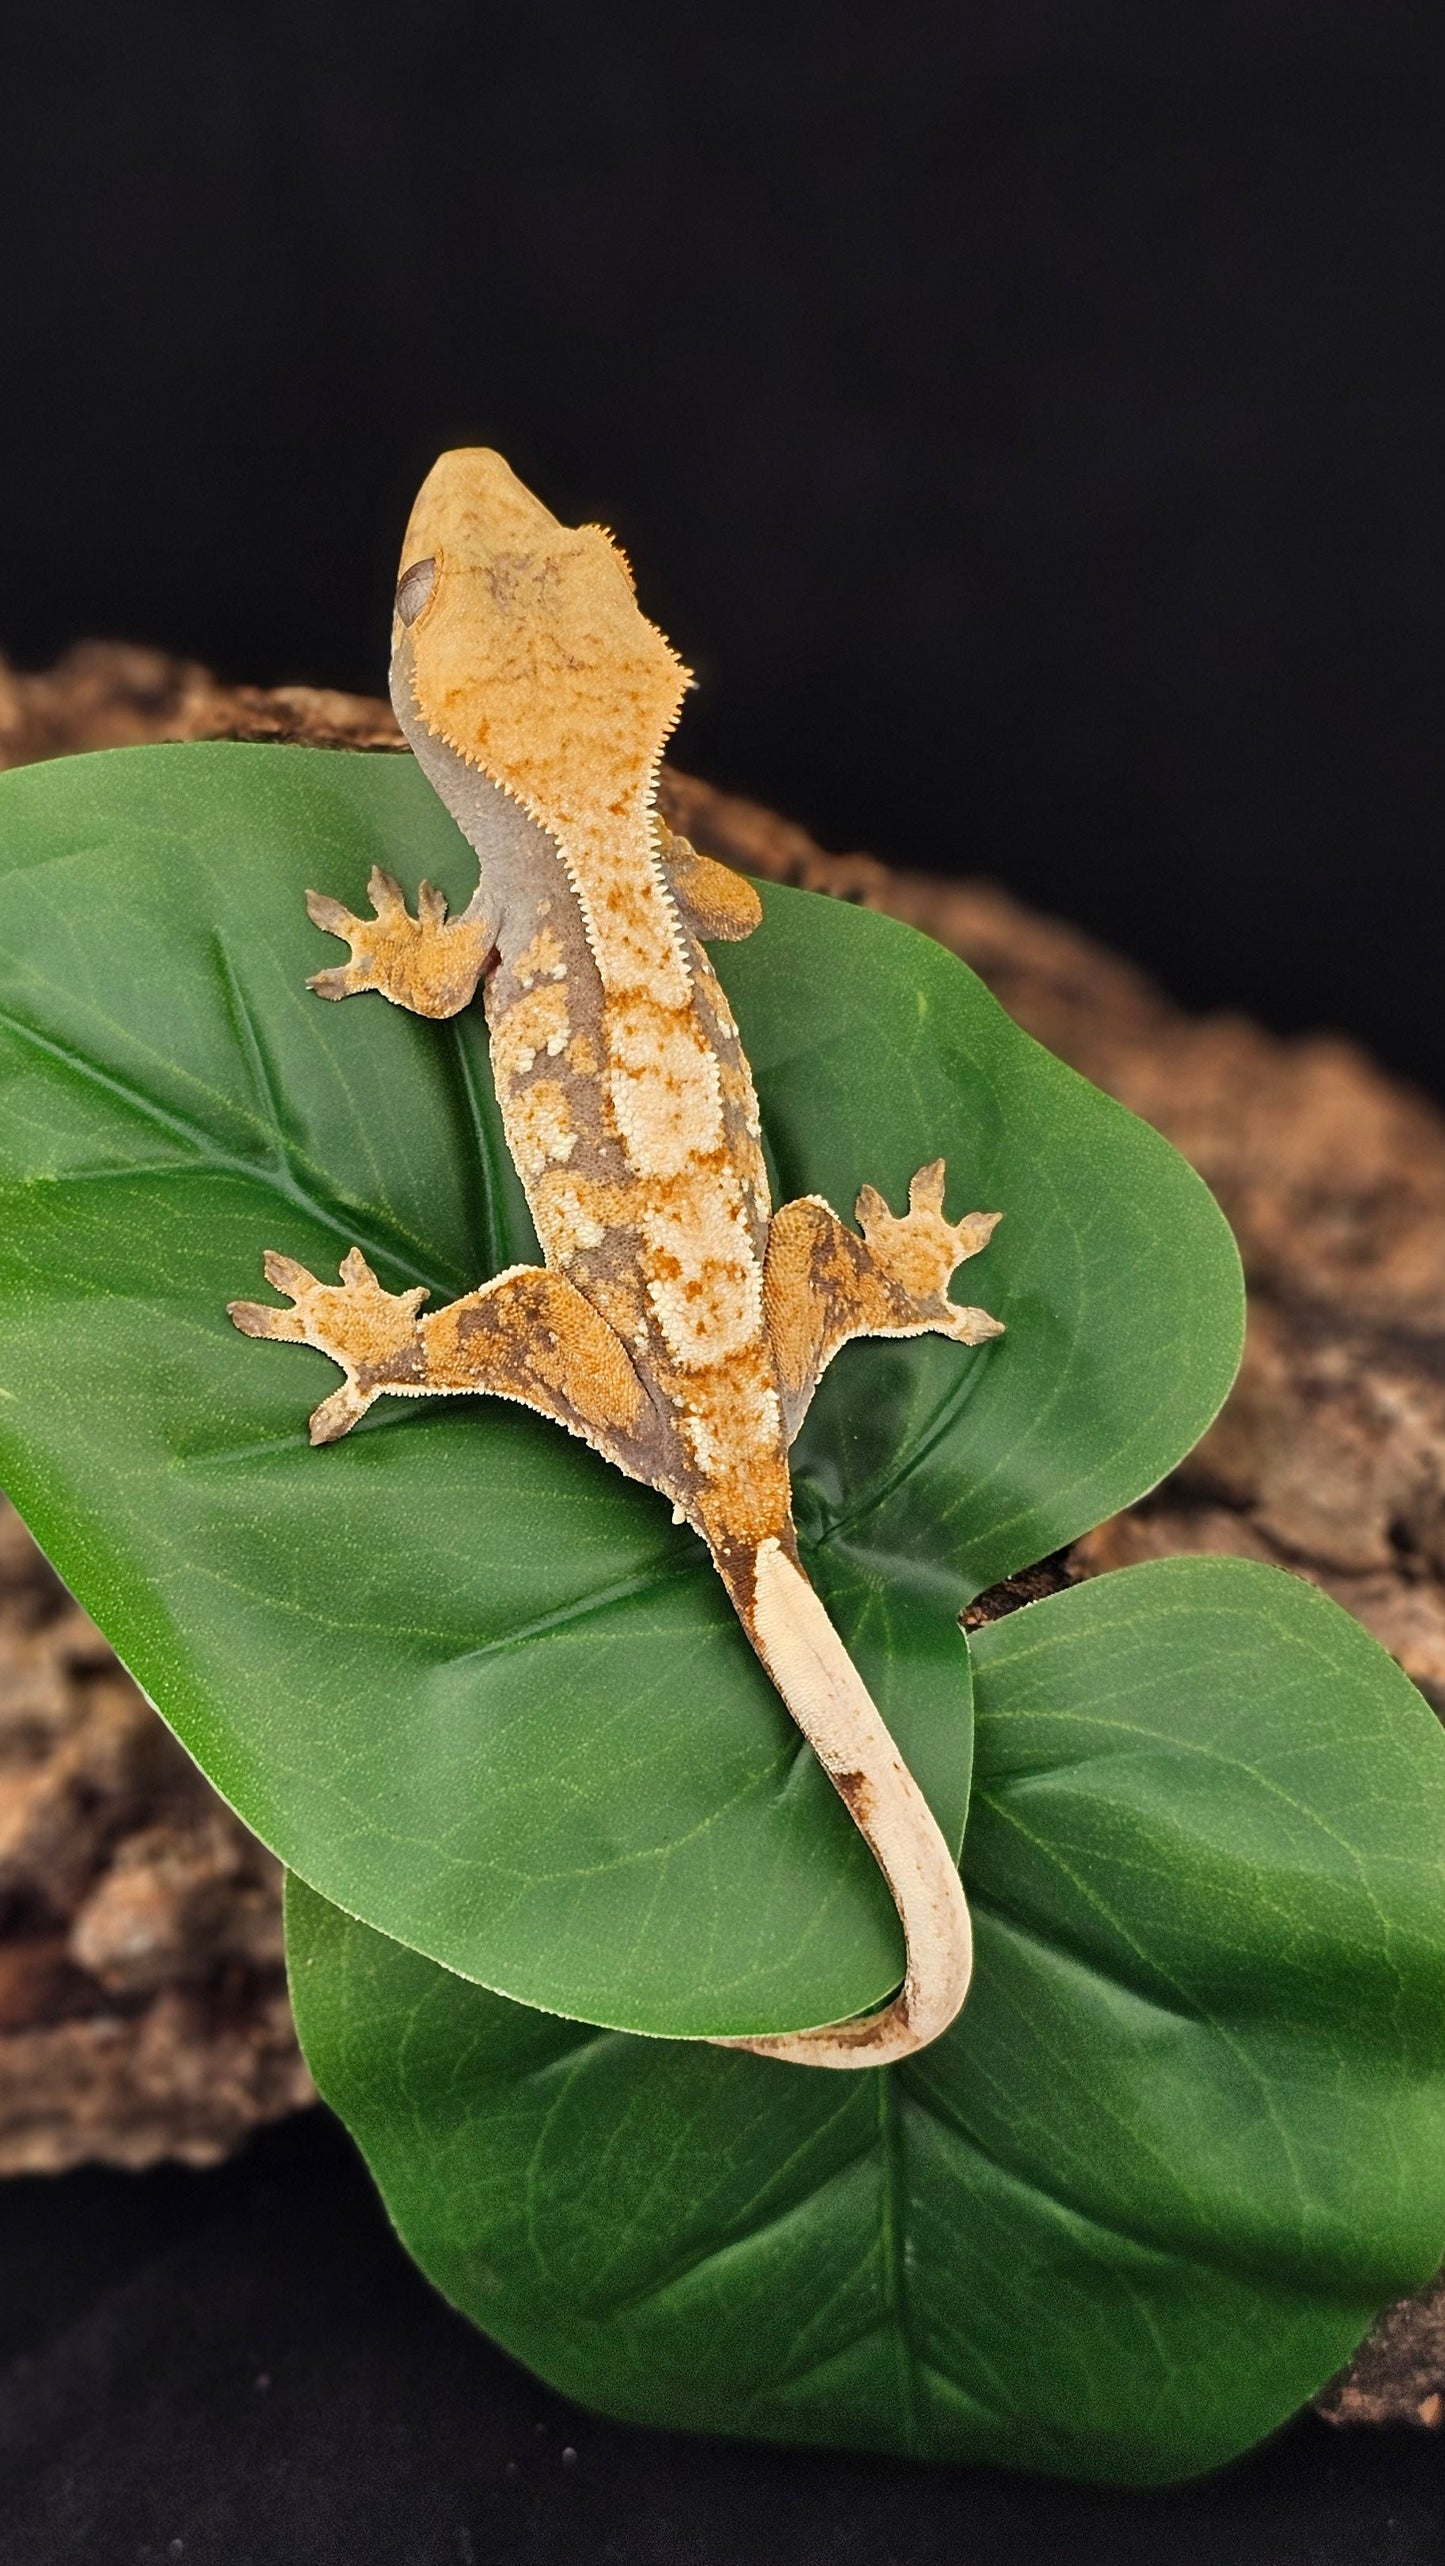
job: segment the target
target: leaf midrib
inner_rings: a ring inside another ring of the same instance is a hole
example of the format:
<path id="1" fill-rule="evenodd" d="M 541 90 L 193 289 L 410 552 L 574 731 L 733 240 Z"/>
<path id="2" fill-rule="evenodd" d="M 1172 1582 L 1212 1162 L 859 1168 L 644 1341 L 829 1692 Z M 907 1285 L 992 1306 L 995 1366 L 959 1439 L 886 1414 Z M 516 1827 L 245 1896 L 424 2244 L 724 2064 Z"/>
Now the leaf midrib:
<path id="1" fill-rule="evenodd" d="M 842 2356 L 875 2334 L 888 2334 L 896 2350 L 900 2398 L 908 2440 L 915 2450 L 920 2446 L 927 2381 L 933 2373 L 910 2300 L 909 2196 L 904 2133 L 908 2110 L 917 2110 L 952 2144 L 965 2150 L 1004 2184 L 1028 2191 L 1069 2224 L 1095 2231 L 1145 2259 L 1182 2259 L 1227 2277 L 1279 2278 L 1279 2267 L 1269 2257 L 1229 2251 L 1222 2239 L 1214 2249 L 1197 2233 L 1184 2242 L 1120 2224 L 1009 2162 L 966 2125 L 929 2083 L 927 2053 L 908 2067 L 876 2070 L 876 2125 L 863 2145 L 812 2177 L 790 2201 L 777 2202 L 777 2182 L 785 2168 L 773 2168 L 765 2190 L 774 2197 L 767 2216 L 754 2225 L 742 2214 L 730 2230 L 607 2302 L 602 2318 L 608 2324 L 668 2296 L 715 2264 L 813 2209 L 833 2186 L 876 2158 L 879 2177 L 880 2304 L 877 2313 L 838 2342 L 770 2383 L 768 2396 Z M 631 2036 L 609 2031 L 594 2033 L 529 2073 L 562 2074 L 570 2087 L 573 2067 L 602 2042 L 615 2043 Z M 805 2154 L 847 2113 L 845 2107 L 809 2139 Z"/>

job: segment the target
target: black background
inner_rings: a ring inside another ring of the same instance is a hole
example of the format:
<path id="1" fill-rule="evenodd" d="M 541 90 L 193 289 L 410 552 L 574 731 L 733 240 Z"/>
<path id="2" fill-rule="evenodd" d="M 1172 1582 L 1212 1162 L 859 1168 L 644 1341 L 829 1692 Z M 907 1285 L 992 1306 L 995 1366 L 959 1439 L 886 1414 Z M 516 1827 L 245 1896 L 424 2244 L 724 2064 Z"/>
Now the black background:
<path id="1" fill-rule="evenodd" d="M 1445 668 L 1440 482 L 1445 453 L 1445 29 L 1437 0 L 897 0 L 867 8 L 782 0 L 570 6 L 547 0 L 168 0 L 105 10 L 57 4 L 0 34 L 0 647 L 32 664 L 87 631 L 194 651 L 237 678 L 382 688 L 394 561 L 415 483 L 445 443 L 495 442 L 562 514 L 608 521 L 634 554 L 644 600 L 701 672 L 679 758 L 805 818 L 830 844 L 997 878 L 1114 938 L 1196 1004 L 1240 1003 L 1281 1028 L 1339 1023 L 1443 1090 L 1438 994 L 1445 913 L 1436 740 Z"/>
<path id="2" fill-rule="evenodd" d="M 894 1 L 871 9 L 733 0 L 726 7 L 178 0 L 165 5 L 7 12 L 0 42 L 0 648 L 34 666 L 83 633 L 123 634 L 196 654 L 238 678 L 380 688 L 396 549 L 415 482 L 445 443 L 497 443 L 561 515 L 610 522 L 632 552 L 644 600 L 700 671 L 679 758 L 808 820 L 826 841 L 948 871 L 982 871 L 1108 935 L 1195 1004 L 1243 1004 L 1279 1028 L 1340 1024 L 1443 1093 L 1438 711 L 1445 674 L 1440 529 L 1445 21 L 1387 0 Z M 82 2176 L 2 2193 L 4 2566 L 204 2560 L 204 2566 L 472 2566 L 483 2559 L 703 2566 L 936 2558 L 1421 2563 L 1441 2554 L 1441 2444 L 1423 2437 L 1334 2439 L 1309 2422 L 1211 2487 L 1140 2499 L 664 2441 L 572 2416 L 445 2314 L 395 2250 L 342 2138 L 320 2118 L 274 2135 L 221 2175 Z"/>
<path id="3" fill-rule="evenodd" d="M 1228 2471 L 1198 2486 L 1127 2494 L 979 2470 L 924 2467 L 648 2433 L 602 2422 L 546 2391 L 441 2304 L 395 2245 L 340 2128 L 319 2112 L 263 2136 L 240 2162 L 205 2177 L 170 2168 L 142 2178 L 96 2173 L 0 2185 L 0 2482 L 0 2554 L 6 2566 L 1345 2566 L 1437 2566 L 1442 2550 L 1442 2443 L 1425 2432 L 1339 2434 L 1310 2416 Z"/>

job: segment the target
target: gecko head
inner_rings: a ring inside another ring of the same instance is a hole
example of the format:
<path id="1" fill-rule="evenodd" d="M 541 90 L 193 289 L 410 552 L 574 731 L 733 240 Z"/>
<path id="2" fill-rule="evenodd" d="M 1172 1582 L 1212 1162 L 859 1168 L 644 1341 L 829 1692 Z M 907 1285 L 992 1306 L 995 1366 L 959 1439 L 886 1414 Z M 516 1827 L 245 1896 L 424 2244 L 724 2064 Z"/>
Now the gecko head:
<path id="1" fill-rule="evenodd" d="M 428 474 L 411 513 L 401 559 L 393 640 L 394 689 L 400 710 L 483 771 L 564 842 L 616 830 L 619 820 L 649 806 L 663 744 L 675 723 L 690 675 L 661 633 L 639 612 L 626 558 L 602 527 L 565 528 L 520 481 L 498 453 L 478 447 L 446 452 Z"/>

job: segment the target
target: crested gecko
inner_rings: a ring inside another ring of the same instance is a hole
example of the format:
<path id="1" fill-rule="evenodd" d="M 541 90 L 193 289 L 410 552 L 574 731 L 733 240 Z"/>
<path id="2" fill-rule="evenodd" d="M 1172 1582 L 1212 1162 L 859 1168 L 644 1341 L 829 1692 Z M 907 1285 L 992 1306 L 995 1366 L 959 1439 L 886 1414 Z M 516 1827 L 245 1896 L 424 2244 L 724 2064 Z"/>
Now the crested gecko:
<path id="1" fill-rule="evenodd" d="M 274 1251 L 264 1272 L 290 1306 L 237 1301 L 229 1315 L 246 1335 L 308 1343 L 334 1359 L 345 1378 L 310 1419 L 313 1444 L 343 1437 L 382 1394 L 487 1393 L 526 1404 L 580 1437 L 629 1476 L 661 1492 L 702 1537 L 752 1646 L 876 1857 L 906 1935 L 906 1975 L 894 1999 L 870 2014 L 790 2034 L 721 2039 L 718 2044 L 827 2068 L 881 2066 L 935 2040 L 961 2008 L 971 1973 L 971 1921 L 954 1857 L 801 1565 L 792 1522 L 788 1453 L 825 1366 L 850 1338 L 938 1333 L 970 1347 L 1003 1332 L 996 1318 L 948 1299 L 952 1271 L 986 1245 L 998 1214 L 945 1218 L 943 1162 L 918 1170 L 901 1217 L 865 1184 L 851 1230 L 819 1196 L 771 1209 L 754 1087 L 735 1021 L 703 947 L 752 933 L 762 906 L 745 880 L 669 833 L 655 806 L 660 760 L 691 676 L 638 606 L 627 558 L 603 527 L 564 528 L 493 451 L 464 448 L 443 455 L 424 482 L 407 527 L 393 622 L 392 701 L 419 764 L 480 857 L 477 893 L 458 915 L 424 882 L 412 915 L 394 878 L 372 871 L 369 918 L 311 891 L 309 916 L 348 945 L 350 959 L 308 982 L 324 1000 L 371 992 L 431 1019 L 456 1015 L 482 984 L 498 1104 L 546 1263 L 512 1268 L 423 1318 L 424 1290 L 388 1293 L 355 1248 L 331 1285 Z"/>

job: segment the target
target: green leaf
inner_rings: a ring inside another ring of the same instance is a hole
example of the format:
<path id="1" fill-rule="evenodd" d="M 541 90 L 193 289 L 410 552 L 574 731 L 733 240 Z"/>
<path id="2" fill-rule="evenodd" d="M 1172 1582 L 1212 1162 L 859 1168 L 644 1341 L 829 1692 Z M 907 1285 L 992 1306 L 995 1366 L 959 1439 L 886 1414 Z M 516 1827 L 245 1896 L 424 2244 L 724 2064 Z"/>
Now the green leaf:
<path id="1" fill-rule="evenodd" d="M 1217 2465 L 1284 2419 L 1345 2360 L 1380 2305 L 1430 2277 L 1445 2244 L 1445 1736 L 1415 1690 L 1353 1620 L 1303 1582 L 1248 1562 L 1155 1562 L 1056 1595 L 977 1634 L 977 1767 L 964 1856 L 979 1934 L 975 1988 L 955 2029 L 904 2067 L 841 2076 L 565 2024 L 483 1993 L 358 1926 L 292 1883 L 287 1926 L 298 2026 L 318 2083 L 358 2136 L 405 2243 L 448 2297 L 567 2394 L 634 2421 L 1151 2482 Z"/>
<path id="2" fill-rule="evenodd" d="M 239 1338 L 224 1304 L 259 1289 L 266 1246 L 330 1272 L 355 1241 L 392 1289 L 422 1280 L 443 1298 L 536 1249 L 494 1110 L 481 1014 L 437 1027 L 371 999 L 324 1005 L 303 984 L 337 950 L 304 917 L 307 883 L 359 906 L 371 864 L 468 896 L 475 861 L 410 759 L 212 744 L 73 758 L 0 776 L 0 1475 L 58 1567 L 222 1792 L 286 1862 L 342 1907 L 453 1968 L 535 2005 L 657 2033 L 785 2029 L 873 2004 L 901 1973 L 897 1921 L 867 1853 L 750 1655 L 697 1540 L 575 1441 L 503 1402 L 383 1403 L 334 1450 L 309 1450 L 305 1417 L 337 1376 L 318 1354 Z M 919 1162 L 948 1153 L 951 1205 L 1008 1214 L 970 1286 L 1010 1333 L 973 1354 L 935 1342 L 844 1353 L 799 1451 L 799 1515 L 811 1570 L 952 1840 L 962 1833 L 970 1762 L 966 1656 L 953 1619 L 978 1586 L 1077 1533 L 1160 1477 L 1202 1430 L 1233 1373 L 1241 1312 L 1233 1243 L 1202 1186 L 1164 1142 L 1025 1038 L 960 962 L 904 927 L 809 895 L 768 890 L 761 933 L 720 958 L 763 1094 L 766 1140 L 787 1191 L 829 1191 L 845 1211 L 865 1178 L 899 1202 Z"/>

